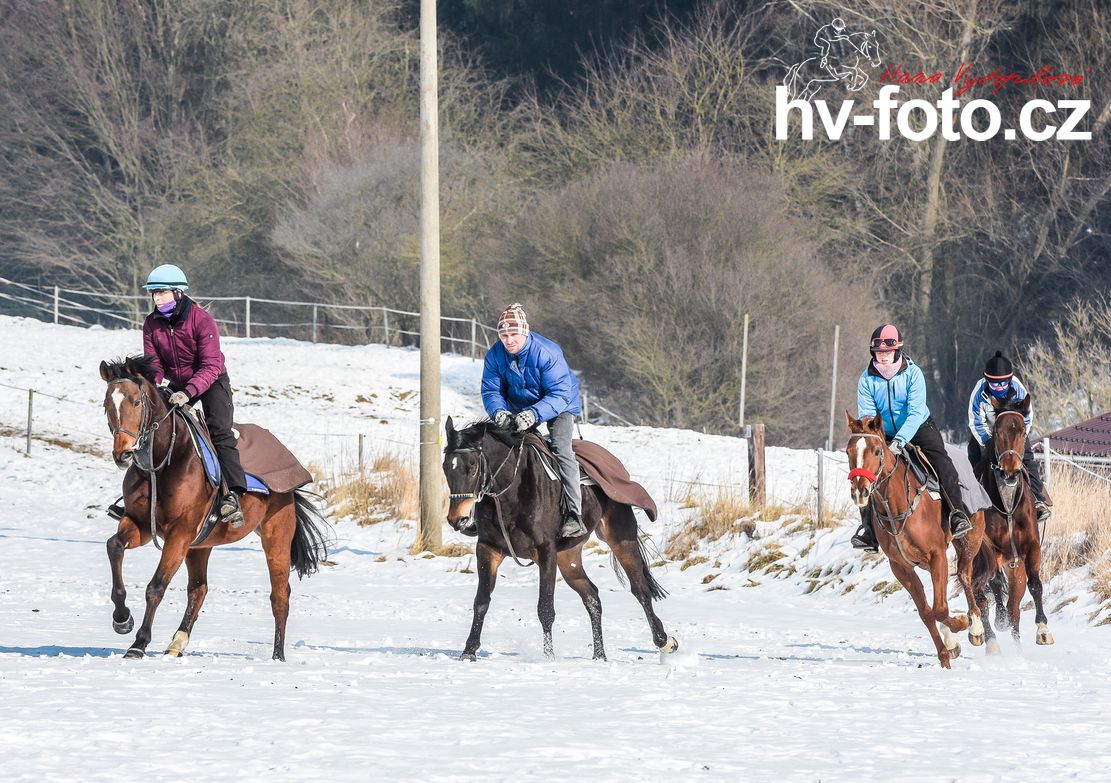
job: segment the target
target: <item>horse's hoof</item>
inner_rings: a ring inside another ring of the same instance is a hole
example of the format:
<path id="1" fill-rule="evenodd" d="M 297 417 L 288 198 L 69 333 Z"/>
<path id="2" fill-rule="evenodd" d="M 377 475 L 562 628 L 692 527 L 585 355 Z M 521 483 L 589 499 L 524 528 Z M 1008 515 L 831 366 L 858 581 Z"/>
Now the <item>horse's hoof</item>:
<path id="1" fill-rule="evenodd" d="M 133 630 L 134 622 L 133 616 L 129 613 L 126 619 L 121 622 L 112 621 L 113 628 L 115 632 L 121 635 L 129 634 Z"/>
<path id="2" fill-rule="evenodd" d="M 459 657 L 459 661 L 468 661 L 473 662 L 477 661 L 477 657 L 474 653 L 470 653 L 464 652 Z"/>
<path id="3" fill-rule="evenodd" d="M 995 638 L 992 638 L 987 641 L 986 654 L 991 656 L 1001 655 L 1001 649 L 998 642 Z"/>
<path id="4" fill-rule="evenodd" d="M 961 648 L 958 642 L 953 648 L 948 650 L 951 659 L 955 659 L 960 657 L 961 653 Z"/>
<path id="5" fill-rule="evenodd" d="M 659 647 L 659 652 L 666 654 L 674 653 L 678 649 L 679 645 L 678 641 L 673 636 L 668 636 L 664 644 Z"/>
<path id="6" fill-rule="evenodd" d="M 1046 632 L 1037 634 L 1036 639 L 1036 644 L 1041 645 L 1050 645 L 1054 644 L 1054 640 L 1053 635 L 1047 631 Z"/>
<path id="7" fill-rule="evenodd" d="M 598 661 L 607 661 L 607 656 L 603 653 L 601 654 L 596 654 L 593 656 L 593 660 Z"/>
<path id="8" fill-rule="evenodd" d="M 968 641 L 974 646 L 982 646 L 985 642 L 985 635 L 975 635 L 970 633 L 968 636 Z"/>
<path id="9" fill-rule="evenodd" d="M 950 657 L 948 655 L 942 656 L 939 655 L 939 659 L 941 664 L 943 668 L 947 669 L 951 669 Z"/>
<path id="10" fill-rule="evenodd" d="M 145 657 L 145 651 L 136 647 L 132 647 L 125 653 L 124 658 L 127 659 L 141 659 Z"/>
<path id="11" fill-rule="evenodd" d="M 171 647 L 164 651 L 164 656 L 177 658 L 182 657 L 183 653 L 179 650 L 175 649 Z"/>
<path id="12" fill-rule="evenodd" d="M 280 661 L 281 662 L 285 662 L 286 658 L 285 657 L 284 652 L 275 651 L 272 657 L 272 660 Z"/>
<path id="13" fill-rule="evenodd" d="M 165 655 L 173 657 L 182 657 L 189 642 L 189 635 L 183 631 L 178 630 L 175 634 L 169 646 L 165 651 Z"/>

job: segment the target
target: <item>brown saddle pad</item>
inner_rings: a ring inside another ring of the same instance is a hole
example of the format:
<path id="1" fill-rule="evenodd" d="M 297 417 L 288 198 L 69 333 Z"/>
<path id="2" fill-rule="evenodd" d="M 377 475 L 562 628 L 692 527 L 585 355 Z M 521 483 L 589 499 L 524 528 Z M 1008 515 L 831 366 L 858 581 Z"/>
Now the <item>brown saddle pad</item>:
<path id="1" fill-rule="evenodd" d="M 605 495 L 615 502 L 627 504 L 642 509 L 651 521 L 655 521 L 658 514 L 656 504 L 643 486 L 632 480 L 628 472 L 618 458 L 599 444 L 581 439 L 572 439 L 572 449 L 581 468 L 602 490 Z M 554 461 L 553 456 L 546 440 L 535 432 L 531 434 L 535 443 L 542 452 Z"/>
<path id="2" fill-rule="evenodd" d="M 244 471 L 259 477 L 272 492 L 289 492 L 312 481 L 312 476 L 300 463 L 297 459 L 270 431 L 258 425 L 237 423 L 233 425 L 233 432 L 237 437 L 237 446 Z"/>

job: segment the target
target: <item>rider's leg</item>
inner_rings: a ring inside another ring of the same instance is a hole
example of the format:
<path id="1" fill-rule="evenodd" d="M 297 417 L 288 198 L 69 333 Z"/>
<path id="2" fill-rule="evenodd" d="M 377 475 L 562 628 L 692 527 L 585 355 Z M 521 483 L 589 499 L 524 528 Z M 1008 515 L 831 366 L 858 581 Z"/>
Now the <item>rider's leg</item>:
<path id="1" fill-rule="evenodd" d="M 983 471 L 983 466 L 982 462 L 984 453 L 984 449 L 976 436 L 970 435 L 967 447 L 967 456 L 977 478 L 981 478 Z"/>
<path id="2" fill-rule="evenodd" d="M 861 549 L 870 552 L 878 552 L 878 545 L 872 525 L 871 506 L 867 505 L 858 509 L 860 514 L 861 523 L 860 527 L 851 540 L 852 548 Z"/>
<path id="3" fill-rule="evenodd" d="M 936 471 L 941 491 L 950 509 L 949 522 L 954 538 L 962 538 L 971 528 L 970 515 L 964 504 L 960 488 L 957 472 L 945 448 L 944 442 L 936 425 L 931 418 L 922 425 L 911 441 L 923 450 Z"/>
<path id="4" fill-rule="evenodd" d="M 1052 502 L 1048 496 L 1045 488 L 1040 466 L 1031 449 L 1030 440 L 1026 439 L 1022 461 L 1029 477 L 1031 490 L 1034 496 L 1039 524 L 1048 520 L 1052 513 L 1050 509 Z"/>
<path id="5" fill-rule="evenodd" d="M 221 504 L 220 510 L 221 516 L 237 527 L 242 525 L 243 519 L 239 501 L 239 496 L 246 492 L 246 480 L 232 431 L 233 421 L 233 408 L 232 393 L 228 376 L 225 372 L 220 376 L 200 398 L 225 481 L 230 491 Z"/>
<path id="6" fill-rule="evenodd" d="M 587 532 L 581 518 L 581 490 L 579 478 L 579 467 L 573 453 L 571 445 L 574 418 L 572 414 L 566 412 L 547 422 L 550 438 L 552 451 L 559 467 L 564 510 L 564 514 L 559 537 L 569 538 L 585 534 Z"/>

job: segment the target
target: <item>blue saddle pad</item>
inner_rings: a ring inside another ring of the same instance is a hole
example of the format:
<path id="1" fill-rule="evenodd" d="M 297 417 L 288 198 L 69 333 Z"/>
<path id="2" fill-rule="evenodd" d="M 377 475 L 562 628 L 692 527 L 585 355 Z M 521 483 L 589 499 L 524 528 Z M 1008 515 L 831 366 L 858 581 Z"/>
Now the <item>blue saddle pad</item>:
<path id="1" fill-rule="evenodd" d="M 192 421 L 187 419 L 193 432 L 193 438 L 202 459 L 207 477 L 213 486 L 219 486 L 222 476 L 220 464 L 213 448 L 194 426 Z M 269 490 L 258 476 L 246 472 L 247 491 L 262 494 L 270 494 Z"/>

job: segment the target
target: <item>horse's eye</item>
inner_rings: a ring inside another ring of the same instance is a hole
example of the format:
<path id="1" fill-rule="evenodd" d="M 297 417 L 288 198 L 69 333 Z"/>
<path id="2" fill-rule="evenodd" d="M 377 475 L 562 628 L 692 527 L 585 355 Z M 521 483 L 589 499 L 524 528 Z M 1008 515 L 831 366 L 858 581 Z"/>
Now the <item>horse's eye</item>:
<path id="1" fill-rule="evenodd" d="M 138 407 L 140 406 L 140 402 L 139 400 L 135 400 L 134 402 L 133 400 L 133 407 Z"/>
<path id="2" fill-rule="evenodd" d="M 874 451 L 874 455 L 877 456 L 882 456 L 882 451 L 881 449 L 877 449 Z"/>

